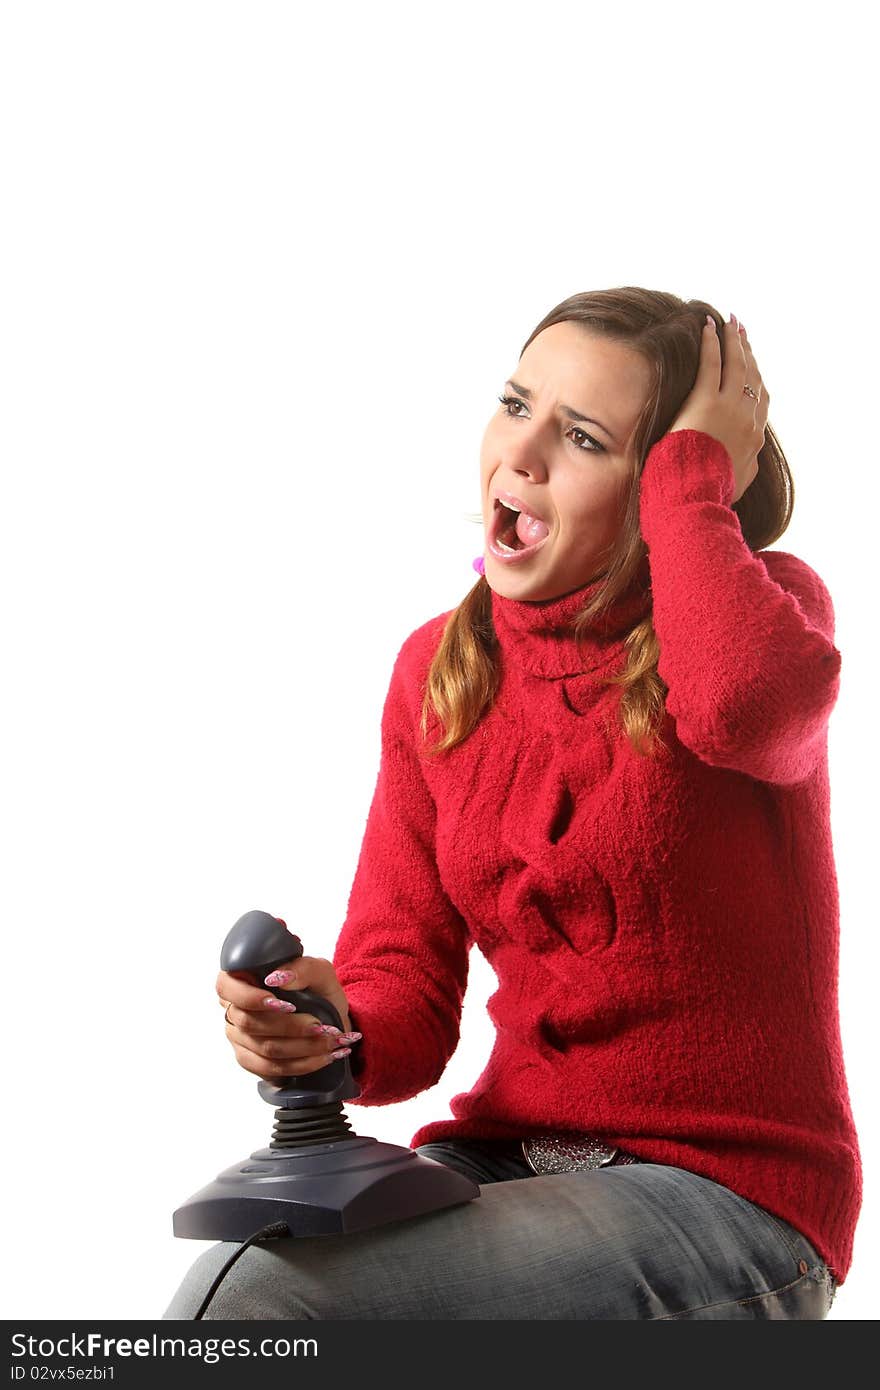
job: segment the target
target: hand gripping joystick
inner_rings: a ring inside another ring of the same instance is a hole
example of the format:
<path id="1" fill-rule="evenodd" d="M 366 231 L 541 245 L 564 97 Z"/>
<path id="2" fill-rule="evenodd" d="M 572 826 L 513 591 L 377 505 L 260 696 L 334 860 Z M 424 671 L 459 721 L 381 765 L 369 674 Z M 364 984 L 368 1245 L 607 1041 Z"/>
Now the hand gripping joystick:
<path id="1" fill-rule="evenodd" d="M 350 1137 L 348 1121 L 342 1115 L 342 1101 L 359 1097 L 360 1089 L 353 1080 L 348 1057 L 332 1061 L 325 1067 L 302 1076 L 289 1078 L 279 1086 L 261 1079 L 257 1087 L 263 1099 L 279 1107 L 271 1147 L 288 1147 L 298 1144 Z M 261 911 L 253 911 L 241 917 L 226 937 L 221 952 L 221 969 L 230 972 L 248 971 L 256 975 L 261 986 L 266 976 L 287 962 L 304 955 L 300 937 L 289 932 L 283 922 Z M 295 1005 L 297 1011 L 310 1013 L 321 1021 L 343 1029 L 342 1018 L 329 1000 L 311 990 L 291 990 L 266 986 L 274 995 Z"/>
<path id="2" fill-rule="evenodd" d="M 284 1222 L 291 1237 L 351 1232 L 469 1201 L 481 1194 L 478 1185 L 460 1173 L 404 1147 L 354 1135 L 341 1104 L 361 1095 L 345 1057 L 307 1075 L 287 1078 L 279 1087 L 261 1079 L 257 1087 L 263 1099 L 276 1106 L 275 1125 L 269 1147 L 226 1170 L 174 1212 L 173 1230 L 178 1237 L 232 1241 L 246 1240 L 269 1223 Z M 254 972 L 260 984 L 271 971 L 303 954 L 302 944 L 280 920 L 258 910 L 241 916 L 224 940 L 220 962 L 222 970 Z M 341 1029 L 342 1020 L 330 1001 L 313 991 L 272 988 L 274 995 Z"/>

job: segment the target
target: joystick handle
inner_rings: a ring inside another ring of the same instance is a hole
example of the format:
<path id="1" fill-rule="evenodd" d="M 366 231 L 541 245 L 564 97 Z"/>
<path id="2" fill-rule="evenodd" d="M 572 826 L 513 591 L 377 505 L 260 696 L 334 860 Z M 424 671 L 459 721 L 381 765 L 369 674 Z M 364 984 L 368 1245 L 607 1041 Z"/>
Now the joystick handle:
<path id="1" fill-rule="evenodd" d="M 259 910 L 252 910 L 238 919 L 226 937 L 221 950 L 220 967 L 226 972 L 247 971 L 255 974 L 259 984 L 280 999 L 292 1003 L 298 1011 L 310 1013 L 323 1022 L 343 1030 L 343 1022 L 337 1010 L 327 998 L 309 989 L 292 990 L 264 985 L 265 976 L 286 963 L 304 955 L 300 938 L 289 931 L 284 921 Z M 277 1105 L 291 1107 L 356 1098 L 361 1092 L 351 1075 L 348 1057 L 334 1060 L 325 1067 L 300 1077 L 292 1077 L 279 1087 L 261 1080 L 258 1088 L 263 1098 Z"/>
<path id="2" fill-rule="evenodd" d="M 220 968 L 227 972 L 248 971 L 257 975 L 259 986 L 263 987 L 265 976 L 292 959 L 298 959 L 304 954 L 301 939 L 289 931 L 282 920 L 255 909 L 241 916 L 226 937 L 221 952 Z M 343 1030 L 342 1018 L 330 1001 L 311 990 L 288 990 L 278 987 L 264 986 L 277 997 L 294 1004 L 297 1010 L 312 1013 L 322 1021 Z"/>

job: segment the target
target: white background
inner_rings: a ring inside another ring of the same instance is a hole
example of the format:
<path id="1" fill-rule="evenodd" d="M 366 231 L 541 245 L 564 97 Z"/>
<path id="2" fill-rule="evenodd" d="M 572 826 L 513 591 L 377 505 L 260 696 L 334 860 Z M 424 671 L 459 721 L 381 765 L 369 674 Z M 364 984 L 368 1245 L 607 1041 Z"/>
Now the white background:
<path id="1" fill-rule="evenodd" d="M 4 1316 L 34 1319 L 158 1318 L 202 1244 L 172 1238 L 171 1211 L 223 1168 L 267 1142 L 271 1115 L 228 1047 L 213 987 L 220 943 L 235 919 L 255 906 L 284 917 L 312 955 L 330 955 L 344 914 L 378 765 L 380 713 L 395 655 L 409 631 L 465 597 L 482 544 L 477 462 L 482 433 L 527 335 L 551 307 L 574 292 L 632 283 L 707 300 L 746 323 L 797 487 L 795 517 L 779 547 L 799 554 L 825 578 L 835 602 L 843 684 L 830 729 L 833 829 L 841 897 L 841 1031 L 867 1182 L 852 1271 L 830 1316 L 875 1317 L 875 940 L 876 608 L 867 566 L 876 557 L 876 224 L 871 222 L 876 88 L 864 6 L 642 4 L 620 10 L 563 4 L 363 4 L 118 2 L 5 4 L 0 29 L 2 235 L 2 925 L 5 948 Z M 492 1039 L 484 1010 L 495 976 L 474 952 L 460 1045 L 440 1084 L 404 1105 L 348 1111 L 358 1131 L 401 1144 L 479 1075 Z"/>

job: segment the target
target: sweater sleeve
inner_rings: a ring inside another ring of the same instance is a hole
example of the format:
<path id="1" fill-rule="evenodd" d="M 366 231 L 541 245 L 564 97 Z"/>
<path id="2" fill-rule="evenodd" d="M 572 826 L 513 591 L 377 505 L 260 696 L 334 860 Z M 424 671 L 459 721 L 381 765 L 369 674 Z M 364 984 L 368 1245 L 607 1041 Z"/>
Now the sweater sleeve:
<path id="1" fill-rule="evenodd" d="M 351 1054 L 352 1072 L 362 1091 L 356 1104 L 379 1105 L 406 1100 L 438 1082 L 458 1042 L 464 993 L 467 981 L 470 943 L 466 925 L 441 886 L 435 855 L 435 807 L 415 751 L 411 716 L 407 711 L 414 690 L 413 633 L 397 655 L 382 715 L 380 767 L 344 921 L 332 960 L 350 1007 L 351 1024 L 364 1035 Z"/>
<path id="2" fill-rule="evenodd" d="M 823 752 L 829 716 L 839 693 L 840 654 L 834 644 L 834 612 L 830 595 L 818 575 L 796 556 L 783 552 L 751 552 L 731 503 L 736 488 L 732 462 L 726 447 L 708 433 L 687 429 L 666 434 L 649 450 L 640 484 L 641 532 L 649 551 L 654 625 L 660 647 L 658 672 L 668 688 L 666 707 L 681 742 L 706 763 L 739 771 L 760 780 L 781 785 L 798 783 L 811 774 Z"/>

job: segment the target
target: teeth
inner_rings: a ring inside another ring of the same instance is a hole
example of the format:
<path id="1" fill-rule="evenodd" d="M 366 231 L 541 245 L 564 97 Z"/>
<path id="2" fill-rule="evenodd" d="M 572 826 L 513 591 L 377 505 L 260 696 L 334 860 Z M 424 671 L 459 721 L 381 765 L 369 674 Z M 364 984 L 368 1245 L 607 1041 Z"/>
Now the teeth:
<path id="1" fill-rule="evenodd" d="M 511 555 L 519 553 L 517 547 L 509 546 L 501 540 L 500 535 L 496 535 L 496 543 L 500 551 Z M 519 516 L 521 512 L 520 508 L 510 505 L 498 498 L 498 501 L 503 509 L 507 510 L 512 515 Z M 498 529 L 499 531 L 508 529 L 507 524 L 502 522 Z"/>

